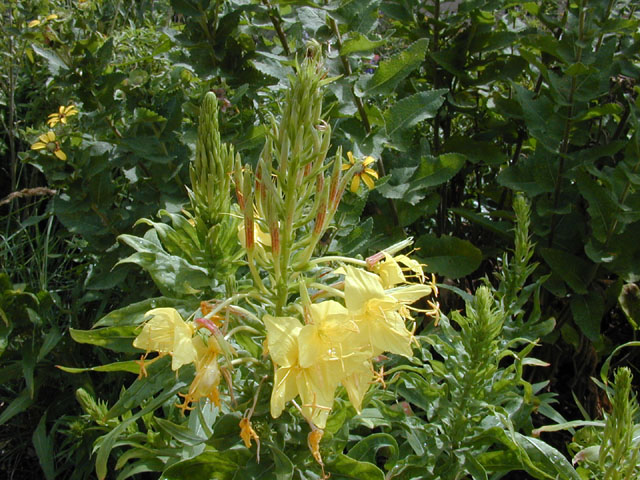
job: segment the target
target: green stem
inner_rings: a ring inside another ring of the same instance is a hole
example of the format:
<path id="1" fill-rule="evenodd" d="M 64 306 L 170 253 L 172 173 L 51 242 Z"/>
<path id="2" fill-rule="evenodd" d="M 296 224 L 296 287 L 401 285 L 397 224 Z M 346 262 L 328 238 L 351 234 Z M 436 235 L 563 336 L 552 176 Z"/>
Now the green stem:
<path id="1" fill-rule="evenodd" d="M 268 14 L 271 21 L 273 25 L 280 40 L 284 50 L 287 56 L 291 56 L 291 52 L 289 48 L 285 33 L 283 29 L 279 18 L 272 13 L 273 11 L 277 11 L 276 8 L 271 5 L 269 0 L 262 0 L 262 2 L 268 9 Z"/>

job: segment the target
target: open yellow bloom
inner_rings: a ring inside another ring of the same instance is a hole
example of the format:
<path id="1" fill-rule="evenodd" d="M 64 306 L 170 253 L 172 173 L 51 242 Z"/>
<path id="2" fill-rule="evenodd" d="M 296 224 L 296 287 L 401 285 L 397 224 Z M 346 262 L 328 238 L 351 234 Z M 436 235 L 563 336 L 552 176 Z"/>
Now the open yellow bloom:
<path id="1" fill-rule="evenodd" d="M 50 131 L 45 134 L 39 136 L 39 140 L 33 144 L 32 143 L 31 149 L 34 150 L 45 150 L 45 149 L 49 152 L 54 154 L 59 160 L 65 161 L 67 158 L 66 154 L 62 151 L 58 142 L 57 141 L 55 133 L 52 131 Z"/>
<path id="2" fill-rule="evenodd" d="M 368 167 L 376 161 L 372 156 L 367 156 L 362 162 L 360 170 L 354 174 L 351 182 L 350 189 L 353 193 L 357 192 L 359 188 L 361 179 L 367 187 L 367 188 L 371 190 L 375 188 L 375 180 L 379 178 L 377 172 L 371 168 Z M 342 166 L 342 170 L 347 170 L 356 166 L 357 164 L 352 152 L 347 152 L 349 163 Z"/>
<path id="3" fill-rule="evenodd" d="M 319 428 L 324 428 L 334 401 L 335 391 L 342 375 L 342 367 L 338 358 L 321 358 L 308 367 L 302 367 L 299 362 L 299 334 L 303 327 L 298 320 L 292 317 L 273 317 L 266 315 L 263 320 L 267 329 L 267 343 L 270 354 L 276 368 L 271 399 L 271 413 L 274 418 L 278 417 L 284 409 L 285 404 L 299 395 L 302 403 L 301 408 L 303 416 Z"/>
<path id="4" fill-rule="evenodd" d="M 47 123 L 49 127 L 53 127 L 58 123 L 67 124 L 67 117 L 75 115 L 79 112 L 74 105 L 70 105 L 66 107 L 60 106 L 58 112 L 50 114 L 48 117 Z"/>
<path id="5" fill-rule="evenodd" d="M 157 308 L 147 312 L 147 316 L 153 317 L 144 324 L 142 331 L 133 342 L 133 346 L 148 351 L 155 351 L 159 353 L 170 354 L 172 358 L 172 370 L 178 370 L 181 366 L 194 362 L 198 357 L 198 353 L 192 339 L 194 331 L 190 324 L 186 323 L 174 308 Z"/>
<path id="6" fill-rule="evenodd" d="M 431 293 L 431 288 L 425 285 L 409 285 L 385 291 L 379 276 L 361 269 L 346 265 L 341 271 L 345 273 L 345 302 L 347 309 L 360 330 L 360 334 L 349 339 L 353 342 L 364 342 L 370 350 L 372 356 L 378 355 L 386 351 L 407 356 L 412 356 L 411 343 L 413 336 L 405 325 L 404 318 L 408 315 L 406 306 Z"/>
<path id="7" fill-rule="evenodd" d="M 426 279 L 424 272 L 420 263 L 404 255 L 399 255 L 392 257 L 385 252 L 383 252 L 385 260 L 372 266 L 373 271 L 379 275 L 384 288 L 390 288 L 400 284 L 408 283 L 405 273 L 409 274 L 409 276 L 418 279 L 422 284 Z"/>

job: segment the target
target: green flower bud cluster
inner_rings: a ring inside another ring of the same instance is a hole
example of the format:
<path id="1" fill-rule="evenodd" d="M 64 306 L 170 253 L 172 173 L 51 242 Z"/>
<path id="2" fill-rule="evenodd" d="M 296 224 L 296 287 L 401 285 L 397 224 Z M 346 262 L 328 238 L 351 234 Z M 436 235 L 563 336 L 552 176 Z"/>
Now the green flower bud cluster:
<path id="1" fill-rule="evenodd" d="M 192 206 L 197 216 L 206 222 L 210 226 L 217 224 L 230 210 L 231 173 L 236 156 L 233 146 L 221 142 L 218 120 L 218 103 L 215 93 L 209 92 L 205 95 L 200 112 L 195 161 L 190 165 L 190 177 L 192 188 L 190 195 Z"/>
<path id="2" fill-rule="evenodd" d="M 238 202 L 244 215 L 244 237 L 242 241 L 247 251 L 248 261 L 255 283 L 264 291 L 274 295 L 277 314 L 281 314 L 289 296 L 295 289 L 297 273 L 306 270 L 315 248 L 332 221 L 343 193 L 352 175 L 352 171 L 342 172 L 342 157 L 340 148 L 332 159 L 327 158 L 330 146 L 331 128 L 322 118 L 322 88 L 332 81 L 323 69 L 319 45 L 311 45 L 304 61 L 296 67 L 298 73 L 290 78 L 291 85 L 285 100 L 281 118 L 273 119 L 254 174 L 248 165 L 243 167 L 237 158 L 234 177 Z M 258 270 L 266 271 L 270 288 L 266 288 Z"/>

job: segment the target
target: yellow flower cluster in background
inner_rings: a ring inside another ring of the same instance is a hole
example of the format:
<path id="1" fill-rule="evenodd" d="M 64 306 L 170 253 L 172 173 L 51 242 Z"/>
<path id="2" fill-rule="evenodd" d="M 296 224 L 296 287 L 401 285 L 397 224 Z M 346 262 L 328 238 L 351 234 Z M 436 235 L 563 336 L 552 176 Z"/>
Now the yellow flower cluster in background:
<path id="1" fill-rule="evenodd" d="M 409 276 L 424 280 L 422 266 L 405 256 L 392 257 L 387 255 L 383 263 L 374 267 L 380 274 L 351 266 L 340 267 L 335 273 L 344 275 L 344 304 L 334 300 L 326 300 L 309 306 L 305 326 L 296 317 L 275 317 L 267 315 L 263 318 L 267 331 L 267 347 L 276 368 L 271 401 L 272 417 L 279 417 L 286 403 L 300 396 L 302 414 L 317 427 L 324 428 L 333 404 L 336 389 L 340 384 L 344 387 L 354 408 L 360 412 L 364 396 L 376 376 L 371 360 L 384 352 L 388 352 L 411 357 L 413 336 L 405 322 L 410 319 L 410 305 L 418 300 L 435 292 L 435 284 L 411 283 L 403 271 L 411 272 Z M 399 264 L 405 265 L 404 271 Z"/>
<path id="2" fill-rule="evenodd" d="M 43 20 L 37 19 L 32 20 L 27 24 L 29 28 L 33 28 L 40 25 L 52 20 L 58 19 L 58 15 L 56 14 L 51 14 L 42 19 Z"/>

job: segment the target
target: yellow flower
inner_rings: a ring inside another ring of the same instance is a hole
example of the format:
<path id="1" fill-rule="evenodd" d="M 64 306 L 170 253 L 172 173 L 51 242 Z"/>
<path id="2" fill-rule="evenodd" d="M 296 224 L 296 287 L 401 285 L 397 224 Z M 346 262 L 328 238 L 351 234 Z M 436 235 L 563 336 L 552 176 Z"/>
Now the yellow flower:
<path id="1" fill-rule="evenodd" d="M 67 124 L 67 117 L 75 115 L 79 112 L 74 105 L 70 105 L 66 107 L 60 105 L 58 113 L 51 113 L 48 117 L 47 123 L 49 127 L 53 127 L 58 123 Z"/>
<path id="2" fill-rule="evenodd" d="M 37 19 L 33 19 L 35 20 L 31 20 L 28 24 L 28 27 L 31 28 L 38 26 L 41 24 L 41 21 Z"/>
<path id="3" fill-rule="evenodd" d="M 431 293 L 431 288 L 425 285 L 409 285 L 385 291 L 381 280 L 378 275 L 350 266 L 344 266 L 339 272 L 345 274 L 345 302 L 347 309 L 359 328 L 361 332 L 349 340 L 355 343 L 362 342 L 369 347 L 372 356 L 378 355 L 386 351 L 407 356 L 412 356 L 411 343 L 413 336 L 406 326 L 404 320 L 408 315 L 406 306 Z"/>
<path id="4" fill-rule="evenodd" d="M 46 20 L 51 20 L 59 18 L 57 14 L 51 14 L 46 17 Z"/>
<path id="5" fill-rule="evenodd" d="M 62 151 L 59 144 L 56 140 L 56 135 L 52 130 L 47 133 L 39 136 L 39 141 L 35 142 L 31 147 L 32 150 L 43 150 L 45 149 L 49 152 L 54 154 L 59 160 L 65 161 L 67 158 L 66 154 Z"/>
<path id="6" fill-rule="evenodd" d="M 172 356 L 172 370 L 178 370 L 181 366 L 194 362 L 198 357 L 198 353 L 192 339 L 194 331 L 192 327 L 182 319 L 179 313 L 174 308 L 157 308 L 147 312 L 145 316 L 153 316 L 144 325 L 142 331 L 133 342 L 133 346 L 148 351 L 154 351 Z"/>
<path id="7" fill-rule="evenodd" d="M 206 343 L 200 336 L 196 335 L 191 341 L 192 344 L 197 353 L 195 361 L 196 367 L 196 374 L 186 395 L 179 394 L 184 397 L 184 403 L 178 406 L 184 411 L 190 409 L 189 405 L 203 398 L 207 398 L 216 405 L 220 406 L 219 392 L 218 388 L 221 378 L 221 372 L 217 361 L 217 357 L 221 350 L 217 342 L 214 337 L 209 336 Z"/>
<path id="8" fill-rule="evenodd" d="M 384 251 L 383 253 L 385 258 L 384 262 L 378 263 L 372 267 L 374 271 L 380 276 L 384 288 L 390 288 L 399 284 L 408 283 L 404 273 L 411 272 L 410 276 L 416 278 L 423 284 L 426 278 L 420 263 L 404 255 L 399 255 L 392 257 Z"/>
<path id="9" fill-rule="evenodd" d="M 266 314 L 264 321 L 267 331 L 267 346 L 276 369 L 274 377 L 274 384 L 271 400 L 271 413 L 274 418 L 278 417 L 284 409 L 285 404 L 299 395 L 302 403 L 301 408 L 303 416 L 319 428 L 324 428 L 334 401 L 335 390 L 341 378 L 342 369 L 339 358 L 320 359 L 309 367 L 303 368 L 299 363 L 299 336 L 302 326 L 298 320 L 292 317 L 272 317 Z"/>
<path id="10" fill-rule="evenodd" d="M 371 190 L 375 187 L 374 180 L 379 178 L 377 172 L 371 168 L 368 167 L 376 161 L 372 156 L 367 156 L 362 162 L 359 170 L 355 173 L 351 182 L 350 189 L 353 193 L 357 192 L 359 188 L 361 179 L 370 190 Z M 342 166 L 342 170 L 346 170 L 358 166 L 352 152 L 347 152 L 349 163 Z"/>

